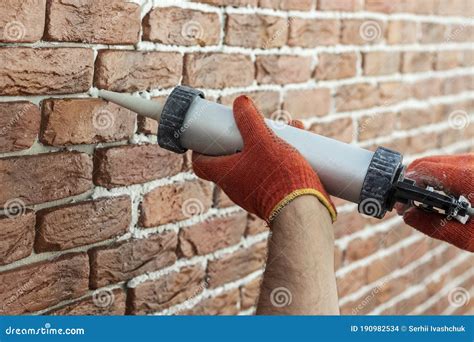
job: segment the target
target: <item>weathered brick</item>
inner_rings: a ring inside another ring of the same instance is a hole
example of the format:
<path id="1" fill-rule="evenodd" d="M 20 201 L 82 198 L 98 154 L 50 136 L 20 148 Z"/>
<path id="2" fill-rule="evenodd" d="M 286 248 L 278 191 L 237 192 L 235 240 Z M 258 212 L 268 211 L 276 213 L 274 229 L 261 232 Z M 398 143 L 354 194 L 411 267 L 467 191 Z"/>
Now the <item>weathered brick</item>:
<path id="1" fill-rule="evenodd" d="M 358 138 L 360 141 L 364 140 L 373 139 L 379 137 L 385 136 L 391 134 L 394 130 L 397 117 L 395 113 L 390 112 L 388 113 L 379 113 L 371 115 L 364 116 L 358 119 Z"/>
<path id="2" fill-rule="evenodd" d="M 435 122 L 435 116 L 433 112 L 429 109 L 403 109 L 399 114 L 397 122 L 399 126 L 399 128 L 404 130 L 408 129 L 412 129 L 424 125 L 428 125 Z"/>
<path id="3" fill-rule="evenodd" d="M 460 0 L 455 0 L 451 1 L 436 1 L 436 13 L 438 14 L 450 16 L 468 16 L 473 14 L 472 4 L 470 1 Z"/>
<path id="4" fill-rule="evenodd" d="M 179 234 L 179 244 L 180 252 L 186 257 L 191 257 L 195 255 L 203 255 L 208 254 L 222 248 L 228 247 L 237 244 L 243 237 L 247 221 L 247 213 L 243 212 L 228 217 L 210 220 L 182 229 Z"/>
<path id="5" fill-rule="evenodd" d="M 337 277 L 336 280 L 338 292 L 339 297 L 341 298 L 359 289 L 363 286 L 367 284 L 367 280 L 366 267 L 368 266 L 361 266 L 363 267 L 358 267 L 340 277 Z"/>
<path id="6" fill-rule="evenodd" d="M 247 249 L 243 249 L 231 254 L 215 260 L 209 261 L 208 268 L 209 286 L 213 288 L 224 284 L 231 281 L 239 279 L 263 267 L 266 260 L 266 242 L 262 241 Z"/>
<path id="7" fill-rule="evenodd" d="M 245 95 L 249 97 L 253 100 L 257 107 L 264 116 L 269 117 L 273 113 L 279 109 L 280 105 L 280 96 L 278 92 L 274 91 L 256 91 L 254 92 L 241 92 L 230 95 L 223 96 L 219 100 L 219 102 L 225 105 L 232 106 L 233 102 L 237 97 L 241 95 Z"/>
<path id="8" fill-rule="evenodd" d="M 430 79 L 425 79 L 417 81 L 412 84 L 412 88 L 413 96 L 418 99 L 424 99 L 429 97 L 438 96 L 441 94 L 441 80 L 438 78 L 428 78 Z"/>
<path id="9" fill-rule="evenodd" d="M 139 222 L 144 227 L 151 227 L 189 218 L 193 216 L 198 216 L 205 213 L 212 206 L 212 189 L 210 183 L 199 180 L 193 181 L 159 187 L 145 195 L 143 201 L 140 206 L 140 210 L 141 214 Z"/>
<path id="10" fill-rule="evenodd" d="M 2 304 L 0 307 L 0 314 L 16 315 L 41 310 L 65 300 L 76 298 L 86 293 L 88 286 L 89 267 L 88 258 L 86 253 L 76 253 L 72 254 L 67 254 L 53 260 L 36 263 L 0 273 L 0 301 Z"/>
<path id="11" fill-rule="evenodd" d="M 228 196 L 224 191 L 217 186 L 216 186 L 214 190 L 214 207 L 221 208 L 235 206 L 235 204 Z"/>
<path id="12" fill-rule="evenodd" d="M 445 25 L 436 23 L 421 23 L 421 35 L 420 42 L 423 43 L 439 43 L 443 42 L 446 38 L 445 39 L 446 31 L 447 29 Z"/>
<path id="13" fill-rule="evenodd" d="M 453 24 L 447 26 L 444 33 L 444 42 L 450 43 L 455 42 L 469 42 L 473 41 L 474 30 L 473 26 L 469 25 L 461 24 Z"/>
<path id="14" fill-rule="evenodd" d="M 45 24 L 45 10 L 46 0 L 28 1 L 5 0 L 0 3 L 0 42 L 36 42 L 42 38 Z"/>
<path id="15" fill-rule="evenodd" d="M 27 101 L 19 101 L 15 102 L 8 102 L 0 103 L 0 152 L 8 152 L 26 149 L 31 147 L 35 141 L 40 127 L 40 113 L 37 106 Z"/>
<path id="16" fill-rule="evenodd" d="M 241 308 L 244 310 L 250 309 L 252 307 L 257 305 L 257 303 L 258 297 L 260 293 L 260 289 L 261 279 L 258 279 L 258 278 L 240 288 L 241 296 Z"/>
<path id="17" fill-rule="evenodd" d="M 345 142 L 350 143 L 353 137 L 353 126 L 351 118 L 344 118 L 342 119 L 338 119 L 330 122 L 318 123 L 312 125 L 310 129 L 314 133 L 329 137 Z"/>
<path id="18" fill-rule="evenodd" d="M 61 152 L 59 153 L 43 154 L 32 156 L 13 157 L 0 159 L 0 184 L 2 184 L 2 190 L 0 193 L 0 204 L 3 204 L 10 199 L 19 199 L 27 205 L 46 202 L 80 194 L 92 188 L 92 162 L 91 157 L 84 153 L 72 152 Z"/>
<path id="19" fill-rule="evenodd" d="M 108 239 L 125 233 L 128 229 L 131 219 L 131 202 L 129 196 L 122 196 L 111 198 L 103 198 L 91 201 L 51 208 L 37 212 L 37 233 L 35 245 L 35 251 L 39 252 L 70 249 L 74 247 L 93 243 Z"/>
<path id="20" fill-rule="evenodd" d="M 417 39 L 418 26 L 417 22 L 409 21 L 395 20 L 397 21 L 389 21 L 387 28 L 386 36 L 386 40 L 388 44 L 411 44 L 416 43 Z"/>
<path id="21" fill-rule="evenodd" d="M 129 307 L 127 309 L 128 314 L 145 314 L 163 310 L 172 306 L 183 302 L 196 296 L 204 290 L 205 286 L 204 278 L 205 274 L 204 269 L 198 266 L 183 267 L 180 271 L 165 275 L 156 280 L 150 281 L 140 284 L 137 287 L 128 289 Z"/>
<path id="22" fill-rule="evenodd" d="M 225 43 L 228 45 L 249 47 L 256 48 L 269 48 L 280 47 L 286 44 L 288 33 L 288 24 L 286 19 L 282 17 L 261 15 L 237 14 L 231 14 L 227 17 Z"/>
<path id="23" fill-rule="evenodd" d="M 423 72 L 432 70 L 433 62 L 433 54 L 428 52 L 409 51 L 402 54 L 402 58 L 401 71 L 405 73 L 416 72 Z"/>
<path id="24" fill-rule="evenodd" d="M 182 70 L 182 59 L 181 54 L 172 52 L 150 52 L 115 50 L 101 50 L 97 56 L 94 83 L 99 88 L 120 92 L 129 92 L 159 88 L 167 88 L 175 85 L 179 82 Z"/>
<path id="25" fill-rule="evenodd" d="M 323 45 L 333 45 L 339 43 L 340 24 L 339 20 L 306 19 L 302 18 L 290 17 L 289 22 L 289 31 L 288 46 L 299 46 L 307 48 L 311 48 Z"/>
<path id="26" fill-rule="evenodd" d="M 0 216 L 0 265 L 4 265 L 26 257 L 31 254 L 33 248 L 35 229 L 35 214 L 31 211 L 23 211 L 21 210 L 13 215 L 11 213 L 7 216 Z"/>
<path id="27" fill-rule="evenodd" d="M 158 121 L 154 120 L 153 119 L 141 116 L 137 116 L 137 132 L 145 134 L 148 134 L 157 135 L 158 125 Z"/>
<path id="28" fill-rule="evenodd" d="M 330 90 L 327 88 L 316 88 L 318 89 L 302 90 L 290 90 L 286 92 L 283 105 L 283 109 L 289 112 L 292 119 L 302 119 L 317 116 L 322 116 L 327 115 L 330 109 L 331 97 Z"/>
<path id="29" fill-rule="evenodd" d="M 92 85 L 93 69 L 93 53 L 92 49 L 80 48 L 44 48 L 40 49 L 17 47 L 2 47 L 0 50 L 0 95 L 16 95 L 55 94 L 78 93 L 87 91 Z"/>
<path id="30" fill-rule="evenodd" d="M 45 35 L 46 40 L 57 41 L 79 42 L 113 44 L 133 44 L 138 42 L 140 27 L 140 6 L 134 3 L 117 0 L 76 1 L 66 0 L 52 0 L 48 2 L 48 18 Z"/>
<path id="31" fill-rule="evenodd" d="M 172 264 L 176 261 L 177 234 L 173 232 L 169 232 L 161 234 L 153 235 L 143 239 L 122 242 L 109 246 L 96 247 L 89 251 L 90 263 L 91 268 L 90 285 L 94 289 L 114 283 L 130 279 L 141 274 L 148 272 L 156 271 Z"/>
<path id="32" fill-rule="evenodd" d="M 260 234 L 258 233 L 268 232 L 269 228 L 266 222 L 255 215 L 253 214 L 248 214 L 247 226 L 246 229 L 245 234 L 246 236 Z"/>
<path id="33" fill-rule="evenodd" d="M 319 10 L 338 11 L 359 11 L 363 9 L 364 5 L 364 0 L 317 0 L 317 6 Z"/>
<path id="34" fill-rule="evenodd" d="M 397 103 L 406 99 L 410 96 L 411 87 L 404 83 L 397 81 L 391 81 L 389 82 L 383 82 L 378 85 L 378 97 L 379 95 L 378 104 L 381 106 L 386 106 L 391 105 Z"/>
<path id="35" fill-rule="evenodd" d="M 142 183 L 173 175 L 181 171 L 183 164 L 183 159 L 181 155 L 173 153 L 160 147 L 155 144 L 146 144 L 144 145 L 133 145 L 96 149 L 94 156 L 95 169 L 94 172 L 94 180 L 95 184 L 110 188 L 127 185 Z"/>
<path id="36" fill-rule="evenodd" d="M 356 53 L 346 53 L 336 54 L 326 53 L 322 53 L 318 55 L 318 64 L 315 71 L 315 75 L 316 79 L 323 80 L 340 79 L 352 77 L 356 76 L 357 68 L 357 57 Z"/>
<path id="37" fill-rule="evenodd" d="M 212 53 L 194 53 L 192 54 L 186 54 L 184 59 L 183 84 L 195 87 L 212 88 L 219 88 L 245 86 L 252 84 L 254 77 L 255 69 L 254 65 L 249 56 L 234 54 Z"/>
<path id="38" fill-rule="evenodd" d="M 307 11 L 311 10 L 314 0 L 259 0 L 259 7 L 278 9 L 283 10 L 294 10 Z"/>
<path id="39" fill-rule="evenodd" d="M 125 291 L 122 289 L 109 290 L 105 289 L 95 291 L 92 296 L 53 310 L 47 312 L 46 315 L 59 315 L 63 316 L 66 315 L 70 316 L 77 315 L 125 315 L 126 304 L 125 302 L 126 298 Z"/>
<path id="40" fill-rule="evenodd" d="M 345 253 L 345 260 L 348 262 L 352 262 L 363 258 L 368 256 L 376 251 L 380 248 L 380 241 L 377 235 L 372 236 L 367 238 L 356 238 L 350 241 L 347 246 Z"/>
<path id="41" fill-rule="evenodd" d="M 308 81 L 311 76 L 311 57 L 282 55 L 269 55 L 271 56 L 262 55 L 256 57 L 257 81 L 261 84 L 265 84 L 274 83 L 278 84 L 299 83 Z"/>
<path id="42" fill-rule="evenodd" d="M 334 230 L 335 238 L 338 239 L 342 237 L 353 233 L 361 230 L 365 227 L 367 223 L 363 216 L 356 211 L 347 212 L 339 213 L 336 221 L 334 224 Z"/>
<path id="43" fill-rule="evenodd" d="M 463 92 L 468 89 L 472 88 L 474 84 L 474 81 L 468 76 L 454 76 L 452 77 L 446 78 L 442 80 L 442 93 L 443 95 L 447 95 L 459 93 Z"/>
<path id="44" fill-rule="evenodd" d="M 462 62 L 462 51 L 439 51 L 436 53 L 435 60 L 434 69 L 437 70 L 443 70 L 452 69 L 460 66 Z"/>
<path id="45" fill-rule="evenodd" d="M 164 44 L 181 45 L 189 46 L 190 45 L 197 45 L 201 46 L 208 45 L 215 45 L 219 43 L 221 27 L 219 17 L 217 13 L 209 12 L 205 12 L 177 7 L 159 7 L 154 9 L 144 18 L 143 35 L 143 39 Z"/>
<path id="46" fill-rule="evenodd" d="M 399 72 L 400 64 L 400 53 L 396 52 L 387 52 L 380 51 L 376 52 L 368 52 L 363 54 L 363 69 L 365 75 L 382 75 L 391 74 Z"/>
<path id="47" fill-rule="evenodd" d="M 43 102 L 43 122 L 40 137 L 41 142 L 47 145 L 57 146 L 81 144 L 92 144 L 100 142 L 105 142 L 123 140 L 131 138 L 134 134 L 135 120 L 136 115 L 133 112 L 115 104 L 99 99 L 48 99 Z"/>
<path id="48" fill-rule="evenodd" d="M 239 289 L 235 289 L 223 293 L 215 297 L 208 298 L 200 302 L 195 306 L 191 309 L 184 312 L 180 312 L 177 314 L 184 315 L 234 315 L 238 314 L 239 293 Z"/>
<path id="49" fill-rule="evenodd" d="M 257 6 L 258 2 L 258 0 L 194 0 L 192 1 L 198 2 L 205 3 L 213 5 L 226 6 L 233 6 L 237 7 L 244 6 L 253 6 L 253 7 Z"/>
<path id="50" fill-rule="evenodd" d="M 472 50 L 464 50 L 462 54 L 462 60 L 461 62 L 462 66 L 467 67 L 469 67 L 474 66 L 474 51 Z"/>
<path id="51" fill-rule="evenodd" d="M 341 42 L 344 44 L 353 44 L 357 45 L 372 44 L 378 43 L 382 41 L 384 37 L 385 33 L 385 26 L 383 22 L 375 20 L 361 20 L 350 19 L 346 20 L 342 20 L 341 29 Z"/>
<path id="52" fill-rule="evenodd" d="M 379 97 L 378 91 L 376 86 L 368 83 L 357 83 L 359 84 L 345 85 L 341 86 L 336 90 L 335 101 L 336 111 L 343 111 L 354 110 L 372 107 L 376 105 L 378 101 Z"/>

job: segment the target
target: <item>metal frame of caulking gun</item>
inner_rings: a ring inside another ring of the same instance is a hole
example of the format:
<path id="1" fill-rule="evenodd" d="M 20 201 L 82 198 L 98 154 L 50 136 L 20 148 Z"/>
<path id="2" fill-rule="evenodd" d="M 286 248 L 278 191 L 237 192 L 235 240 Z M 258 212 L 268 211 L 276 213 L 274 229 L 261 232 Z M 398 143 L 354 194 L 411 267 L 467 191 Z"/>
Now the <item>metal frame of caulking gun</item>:
<path id="1" fill-rule="evenodd" d="M 396 202 L 409 203 L 429 211 L 435 211 L 457 219 L 464 224 L 474 212 L 468 201 L 462 195 L 459 199 L 427 189 L 418 188 L 413 181 L 404 178 L 403 156 L 399 153 L 382 147 L 373 152 L 348 144 L 266 119 L 266 123 L 280 137 L 299 150 L 317 172 L 328 192 L 332 195 L 358 204 L 359 212 L 381 219 L 386 212 L 392 210 Z M 158 102 L 103 90 L 99 91 L 99 96 L 129 109 L 139 114 L 159 121 L 158 142 L 160 146 L 177 153 L 183 153 L 190 149 L 211 155 L 222 155 L 234 153 L 242 149 L 243 142 L 235 122 L 231 108 L 204 99 L 204 95 L 201 91 L 185 86 L 176 86 L 163 106 Z"/>

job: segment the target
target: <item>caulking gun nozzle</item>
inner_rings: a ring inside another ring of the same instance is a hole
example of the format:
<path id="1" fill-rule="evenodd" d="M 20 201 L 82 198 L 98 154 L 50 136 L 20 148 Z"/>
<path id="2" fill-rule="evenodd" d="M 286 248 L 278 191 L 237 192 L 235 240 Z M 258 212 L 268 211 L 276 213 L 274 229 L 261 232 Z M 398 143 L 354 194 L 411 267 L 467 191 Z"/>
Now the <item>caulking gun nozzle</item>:
<path id="1" fill-rule="evenodd" d="M 148 117 L 159 121 L 161 113 L 163 106 L 160 102 L 148 100 L 135 96 L 104 90 L 99 90 L 99 97 L 114 103 L 131 110 L 136 113 L 140 115 Z"/>

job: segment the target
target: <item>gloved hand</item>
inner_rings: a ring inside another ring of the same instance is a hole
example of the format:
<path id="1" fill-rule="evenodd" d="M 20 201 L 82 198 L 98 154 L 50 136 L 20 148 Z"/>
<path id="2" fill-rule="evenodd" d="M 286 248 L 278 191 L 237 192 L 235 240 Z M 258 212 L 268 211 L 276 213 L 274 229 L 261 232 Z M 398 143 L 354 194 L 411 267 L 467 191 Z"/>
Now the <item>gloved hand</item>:
<path id="1" fill-rule="evenodd" d="M 406 177 L 415 180 L 417 185 L 422 187 L 431 186 L 437 190 L 441 190 L 448 194 L 457 196 L 462 195 L 467 198 L 472 203 L 474 199 L 474 154 L 464 154 L 466 155 L 446 156 L 436 156 L 418 159 L 409 165 L 406 172 Z M 428 235 L 428 236 L 448 242 L 462 249 L 474 252 L 474 218 L 471 218 L 466 224 L 462 224 L 453 218 L 448 219 L 447 217 L 436 213 L 430 213 L 414 207 L 408 209 L 397 206 L 398 213 L 403 215 L 404 221 L 409 225 Z"/>
<path id="2" fill-rule="evenodd" d="M 316 173 L 298 151 L 278 137 L 267 127 L 262 116 L 248 97 L 240 96 L 234 101 L 233 110 L 235 120 L 244 142 L 243 151 L 227 156 L 208 156 L 193 152 L 193 170 L 201 178 L 214 182 L 237 204 L 249 212 L 253 213 L 270 223 L 287 204 L 299 196 L 306 195 L 315 195 L 328 210 L 333 221 L 336 219 L 336 211 L 328 195 L 324 189 Z M 301 122 L 294 125 L 302 127 Z"/>

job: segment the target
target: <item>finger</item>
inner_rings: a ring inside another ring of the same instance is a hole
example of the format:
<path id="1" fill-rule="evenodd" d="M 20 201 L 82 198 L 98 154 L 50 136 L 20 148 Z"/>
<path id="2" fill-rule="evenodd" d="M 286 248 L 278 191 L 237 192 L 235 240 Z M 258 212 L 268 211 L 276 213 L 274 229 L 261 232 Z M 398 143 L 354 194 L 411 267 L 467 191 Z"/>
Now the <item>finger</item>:
<path id="1" fill-rule="evenodd" d="M 192 157 L 192 164 L 194 172 L 198 177 L 206 180 L 211 181 L 218 183 L 222 176 L 228 173 L 229 167 L 231 165 L 234 163 L 234 159 L 236 155 L 220 156 L 210 156 L 201 154 L 197 152 L 193 152 Z"/>
<path id="2" fill-rule="evenodd" d="M 417 166 L 420 162 L 425 162 L 444 163 L 456 165 L 461 164 L 470 164 L 474 163 L 474 153 L 469 154 L 451 155 L 442 155 L 426 157 L 417 159 L 408 166 L 407 171 Z"/>
<path id="3" fill-rule="evenodd" d="M 244 95 L 243 95 L 236 98 L 233 104 L 233 111 L 235 120 L 244 142 L 244 146 L 254 145 L 266 137 L 270 137 L 272 133 L 265 123 L 263 117 L 259 112 L 250 98 Z"/>
<path id="4" fill-rule="evenodd" d="M 305 129 L 304 126 L 303 122 L 299 120 L 292 120 L 290 123 L 290 125 L 296 128 L 302 129 L 303 130 Z"/>

